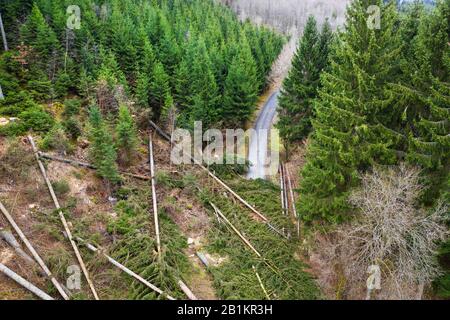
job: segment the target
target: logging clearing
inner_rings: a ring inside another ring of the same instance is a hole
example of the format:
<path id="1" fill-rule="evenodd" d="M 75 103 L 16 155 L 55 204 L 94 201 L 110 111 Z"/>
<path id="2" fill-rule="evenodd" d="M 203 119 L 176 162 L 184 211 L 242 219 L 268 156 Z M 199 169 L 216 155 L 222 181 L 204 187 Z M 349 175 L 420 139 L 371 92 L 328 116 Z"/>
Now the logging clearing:
<path id="1" fill-rule="evenodd" d="M 93 0 L 54 1 L 48 0 L 3 0 L 0 9 L 0 225 L 0 300 L 244 300 L 450 298 L 448 224 L 450 63 L 448 58 L 450 1 L 314 0 L 110 0 L 97 3 Z"/>
<path id="2" fill-rule="evenodd" d="M 112 198 L 95 176 L 97 168 L 85 159 L 40 152 L 35 141 L 32 137 L 15 145 L 17 150 L 30 150 L 35 162 L 24 159 L 28 174 L 15 183 L 35 188 L 35 182 L 29 183 L 30 172 L 37 183 L 40 196 L 14 204 L 6 200 L 5 206 L 15 207 L 14 211 L 30 210 L 30 219 L 44 220 L 45 226 L 41 223 L 33 223 L 51 234 L 53 245 L 61 248 L 58 252 L 79 265 L 73 244 L 79 253 L 94 288 L 100 298 L 124 297 L 136 299 L 185 299 L 250 298 L 273 299 L 285 297 L 300 298 L 298 289 L 289 289 L 293 284 L 298 288 L 302 283 L 314 288 L 313 280 L 304 272 L 299 279 L 293 280 L 300 274 L 289 272 L 290 268 L 303 268 L 302 263 L 294 258 L 295 242 L 286 236 L 293 232 L 295 227 L 286 215 L 279 211 L 281 201 L 279 189 L 269 182 L 247 181 L 237 174 L 220 176 L 201 164 L 174 167 L 170 162 L 169 142 L 161 128 L 152 127 L 164 140 L 147 131 L 146 156 L 139 160 L 140 164 L 128 169 L 121 169 L 122 185 Z M 55 265 L 47 247 L 41 253 L 43 275 L 53 282 L 51 276 L 66 281 L 70 275 L 64 270 L 71 264 Z M 92 291 L 86 279 L 86 287 L 65 289 L 73 299 L 88 298 Z M 252 214 L 253 210 L 268 213 L 267 222 Z M 22 233 L 26 239 L 31 230 L 29 222 L 22 222 L 28 226 Z M 49 213 L 35 218 L 33 212 L 45 210 Z M 68 191 L 62 190 L 61 180 L 68 181 Z M 284 241 L 283 252 L 272 251 Z M 249 261 L 244 266 L 236 264 L 244 258 Z M 225 251 L 216 242 L 228 243 Z M 230 291 L 226 282 L 239 287 Z M 3 153 L 11 142 L 4 141 Z M 268 197 L 274 201 L 269 204 L 264 199 Z M 20 237 L 20 229 L 12 228 Z M 156 230 L 159 224 L 159 244 Z M 53 271 L 47 274 L 43 266 Z M 68 205 L 68 201 L 75 201 L 75 205 Z M 15 221 L 14 214 L 10 214 L 11 221 Z M 103 191 L 103 200 L 98 199 Z"/>

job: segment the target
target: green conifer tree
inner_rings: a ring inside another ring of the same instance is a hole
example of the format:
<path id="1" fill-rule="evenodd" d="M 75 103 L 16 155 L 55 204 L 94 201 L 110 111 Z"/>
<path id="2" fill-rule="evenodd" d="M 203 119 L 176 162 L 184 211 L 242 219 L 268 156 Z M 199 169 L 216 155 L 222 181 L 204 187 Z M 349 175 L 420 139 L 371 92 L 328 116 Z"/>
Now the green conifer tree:
<path id="1" fill-rule="evenodd" d="M 240 50 L 233 60 L 229 68 L 224 90 L 223 103 L 221 111 L 221 116 L 224 123 L 229 126 L 238 126 L 250 118 L 254 111 L 259 87 L 257 77 L 257 69 L 256 64 L 252 56 L 250 48 L 244 37 L 242 37 Z"/>
<path id="2" fill-rule="evenodd" d="M 178 66 L 175 75 L 174 95 L 174 99 L 177 105 L 179 110 L 184 111 L 188 108 L 189 104 L 190 87 L 190 83 L 189 68 L 187 62 L 183 59 Z"/>
<path id="3" fill-rule="evenodd" d="M 116 143 L 119 155 L 120 162 L 126 166 L 129 166 L 136 154 L 136 149 L 138 141 L 137 137 L 137 133 L 134 121 L 127 106 L 121 105 L 119 109 L 118 121 L 116 127 Z"/>
<path id="4" fill-rule="evenodd" d="M 416 105 L 420 107 L 416 112 L 409 132 L 410 140 L 408 159 L 412 162 L 418 164 L 425 168 L 425 172 L 428 177 L 425 181 L 428 188 L 424 198 L 427 203 L 431 203 L 441 196 L 447 182 L 450 162 L 450 51 L 448 47 L 450 30 L 450 2 L 438 2 L 437 8 L 431 13 L 422 19 L 419 28 L 415 45 L 415 53 L 422 55 L 416 57 L 413 66 L 416 78 L 415 84 L 421 84 L 414 87 L 410 84 L 409 91 L 414 93 L 417 98 Z"/>
<path id="5" fill-rule="evenodd" d="M 368 169 L 373 163 L 391 164 L 396 162 L 396 148 L 399 141 L 398 135 L 388 127 L 395 112 L 391 107 L 392 101 L 387 93 L 388 83 L 396 81 L 400 45 L 396 33 L 396 17 L 395 4 L 374 0 L 354 0 L 348 8 L 345 32 L 341 33 L 338 45 L 333 49 L 330 70 L 322 75 L 322 86 L 319 90 L 319 98 L 315 106 L 315 117 L 312 121 L 314 133 L 308 149 L 307 162 L 302 171 L 301 192 L 299 210 L 303 219 L 323 218 L 331 222 L 341 221 L 348 208 L 347 197 L 350 189 L 358 184 L 359 171 Z M 380 8 L 383 24 L 381 28 L 369 28 L 367 8 L 371 5 L 376 5 Z"/>
<path id="6" fill-rule="evenodd" d="M 280 131 L 280 135 L 283 140 L 287 153 L 289 153 L 289 147 L 291 143 L 304 139 L 310 132 L 312 128 L 311 121 L 313 110 L 313 101 L 317 96 L 317 90 L 320 78 L 320 74 L 326 63 L 328 55 L 327 48 L 329 39 L 325 36 L 329 35 L 325 31 L 322 39 L 318 32 L 315 18 L 310 16 L 305 27 L 303 35 L 300 40 L 298 48 L 292 62 L 292 67 L 287 77 L 284 81 L 281 93 L 279 97 L 279 119 L 277 127 Z"/>
<path id="7" fill-rule="evenodd" d="M 150 84 L 150 98 L 153 118 L 158 121 L 164 108 L 168 97 L 170 93 L 169 77 L 165 71 L 163 64 L 160 62 L 156 62 L 153 71 L 152 76 L 152 80 Z"/>
<path id="8" fill-rule="evenodd" d="M 111 183 L 114 184 L 120 181 L 120 176 L 119 176 L 116 162 L 117 156 L 114 146 L 111 134 L 108 130 L 106 125 L 103 120 L 99 109 L 96 105 L 90 108 L 89 117 L 89 123 L 90 127 L 89 136 L 91 145 L 90 148 L 90 156 L 99 176 Z"/>
<path id="9" fill-rule="evenodd" d="M 148 74 L 144 72 L 140 71 L 139 70 L 136 77 L 135 92 L 135 97 L 137 105 L 142 108 L 149 108 L 150 105 L 149 96 L 150 80 Z"/>

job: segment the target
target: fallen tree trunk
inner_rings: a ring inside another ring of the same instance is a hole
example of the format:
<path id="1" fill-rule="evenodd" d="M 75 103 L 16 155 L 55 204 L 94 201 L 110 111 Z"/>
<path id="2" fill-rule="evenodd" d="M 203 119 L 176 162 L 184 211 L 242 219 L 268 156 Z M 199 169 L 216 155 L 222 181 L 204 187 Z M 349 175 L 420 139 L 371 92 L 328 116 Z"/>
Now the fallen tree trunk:
<path id="1" fill-rule="evenodd" d="M 286 212 L 286 208 L 287 206 L 285 202 L 284 182 L 283 175 L 282 165 L 280 164 L 279 168 L 280 188 L 281 196 L 280 194 L 281 200 L 282 212 L 285 216 Z"/>
<path id="2" fill-rule="evenodd" d="M 261 218 L 266 225 L 272 230 L 284 238 L 288 239 L 289 237 L 284 234 L 284 232 L 279 230 L 271 224 L 267 218 L 256 210 L 256 209 L 243 199 L 236 193 L 227 185 L 205 167 L 194 158 L 190 157 L 191 161 L 192 161 L 196 164 L 223 187 L 228 191 L 237 199 L 254 213 Z M 164 138 L 171 143 L 171 137 L 167 134 L 153 122 L 154 121 L 149 120 L 150 125 Z"/>
<path id="3" fill-rule="evenodd" d="M 39 156 L 42 158 L 49 159 L 47 160 L 52 160 L 65 163 L 70 164 L 74 166 L 78 166 L 85 167 L 91 169 L 96 169 L 95 166 L 92 165 L 88 163 L 70 159 L 59 157 L 53 156 L 42 152 L 38 152 Z"/>
<path id="4" fill-rule="evenodd" d="M 8 221 L 14 230 L 20 238 L 44 272 L 64 299 L 69 300 L 68 296 L 63 289 L 39 255 L 17 224 L 4 206 L 0 200 L 0 210 Z M 19 245 L 17 242 L 17 247 L 21 250 Z M 27 256 L 29 255 L 24 254 Z M 27 257 L 30 259 L 32 258 Z"/>
<path id="5" fill-rule="evenodd" d="M 82 162 L 75 160 L 58 157 L 47 154 L 40 152 L 39 151 L 39 156 L 46 159 L 66 163 L 74 166 L 78 166 L 96 170 L 96 167 L 88 163 Z M 142 180 L 146 180 L 147 181 L 151 180 L 151 177 L 142 175 L 135 174 L 127 172 L 120 171 L 118 172 L 122 175 L 128 176 Z"/>
<path id="6" fill-rule="evenodd" d="M 232 229 L 247 246 L 259 257 L 261 258 L 262 257 L 261 255 L 253 246 L 237 229 L 223 214 L 214 204 L 210 202 L 210 204 L 216 212 Z"/>
<path id="7" fill-rule="evenodd" d="M 282 162 L 281 166 L 283 175 L 283 187 L 285 203 L 285 214 L 288 215 L 289 215 L 289 205 L 288 190 L 286 174 L 286 169 L 285 164 L 284 166 Z"/>
<path id="8" fill-rule="evenodd" d="M 157 243 L 157 249 L 159 257 L 160 259 L 161 255 L 161 245 L 160 238 L 159 223 L 157 206 L 156 189 L 155 173 L 153 153 L 153 146 L 151 134 L 150 132 L 149 137 L 149 143 L 148 147 L 149 151 L 149 162 L 151 177 L 152 202 L 154 217 L 155 231 Z"/>
<path id="9" fill-rule="evenodd" d="M 3 264 L 1 262 L 0 264 L 0 272 L 1 272 L 16 282 L 20 285 L 34 294 L 40 298 L 44 300 L 54 300 L 54 298 L 53 298 L 43 291 L 22 277 L 14 272 Z"/>
<path id="10" fill-rule="evenodd" d="M 261 279 L 260 276 L 256 270 L 255 266 L 252 266 L 254 272 L 261 287 L 265 295 L 268 300 L 271 300 L 269 295 L 263 284 Z"/>
<path id="11" fill-rule="evenodd" d="M 28 139 L 31 145 L 43 177 L 46 183 L 52 198 L 55 206 L 58 211 L 59 216 L 64 228 L 70 243 L 73 249 L 77 259 L 80 264 L 81 268 L 95 299 L 99 300 L 97 293 L 93 284 L 90 278 L 86 267 L 76 244 L 73 239 L 72 234 L 65 217 L 62 211 L 58 200 L 54 192 L 53 187 L 48 177 L 44 166 L 42 162 L 39 157 L 39 153 L 37 148 L 32 137 L 28 135 Z"/>
<path id="12" fill-rule="evenodd" d="M 85 245 L 88 249 L 95 253 L 103 255 L 109 262 L 121 270 L 137 280 L 149 288 L 158 293 L 166 297 L 170 300 L 175 300 L 174 298 L 169 295 L 168 295 L 161 290 L 128 268 L 121 264 L 117 261 L 101 251 L 93 245 L 86 242 L 82 239 L 77 237 L 76 240 L 80 242 Z"/>

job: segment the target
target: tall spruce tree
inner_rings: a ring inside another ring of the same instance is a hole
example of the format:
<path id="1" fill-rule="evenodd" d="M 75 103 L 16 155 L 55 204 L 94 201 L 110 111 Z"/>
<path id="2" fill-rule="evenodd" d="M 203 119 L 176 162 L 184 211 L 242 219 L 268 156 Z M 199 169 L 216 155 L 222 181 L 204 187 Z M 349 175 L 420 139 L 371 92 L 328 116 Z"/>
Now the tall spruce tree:
<path id="1" fill-rule="evenodd" d="M 218 91 L 218 87 L 212 69 L 211 61 L 204 40 L 201 38 L 191 44 L 191 51 L 187 53 L 192 56 L 192 64 L 189 77 L 192 79 L 190 86 L 189 108 L 188 115 L 188 126 L 191 125 L 195 121 L 203 121 L 203 128 L 208 128 L 210 125 L 215 124 L 219 121 L 219 115 L 218 104 L 220 100 L 220 95 Z"/>
<path id="2" fill-rule="evenodd" d="M 311 119 L 313 112 L 313 100 L 317 95 L 317 89 L 319 85 L 320 74 L 327 64 L 328 58 L 328 47 L 331 40 L 331 31 L 327 23 L 324 25 L 322 35 L 318 33 L 315 17 L 310 16 L 305 27 L 303 35 L 299 43 L 297 51 L 292 62 L 292 67 L 287 77 L 284 81 L 279 100 L 279 120 L 277 126 L 280 131 L 280 135 L 283 140 L 287 153 L 289 153 L 289 147 L 291 143 L 304 139 L 310 132 L 312 128 Z"/>
<path id="3" fill-rule="evenodd" d="M 327 70 L 329 66 L 329 61 L 330 51 L 332 44 L 334 35 L 330 24 L 327 18 L 321 27 L 320 37 L 318 45 L 319 49 L 319 56 L 317 64 L 319 67 L 320 72 Z"/>
<path id="4" fill-rule="evenodd" d="M 39 65 L 47 66 L 52 55 L 58 55 L 60 48 L 56 35 L 52 29 L 47 23 L 38 6 L 34 4 L 31 12 L 27 20 L 22 26 L 20 31 L 21 39 L 25 45 L 31 46 L 34 54 L 37 54 L 36 60 L 32 62 Z"/>
<path id="5" fill-rule="evenodd" d="M 225 83 L 223 102 L 221 112 L 221 116 L 227 126 L 238 126 L 250 118 L 254 111 L 257 98 L 258 90 L 257 71 L 256 64 L 252 56 L 250 48 L 244 36 L 242 36 L 239 50 L 231 63 Z"/>
<path id="6" fill-rule="evenodd" d="M 331 222 L 342 221 L 348 208 L 347 199 L 349 189 L 359 184 L 358 171 L 368 169 L 374 162 L 387 164 L 396 162 L 396 146 L 399 137 L 385 124 L 390 124 L 394 111 L 389 107 L 392 103 L 387 92 L 388 83 L 395 80 L 398 69 L 399 43 L 396 33 L 396 17 L 395 4 L 372 0 L 354 0 L 348 8 L 345 30 L 334 48 L 329 71 L 324 73 L 321 79 L 323 85 L 319 90 L 319 97 L 315 105 L 315 117 L 312 121 L 314 132 L 307 154 L 307 162 L 302 171 L 301 194 L 299 208 L 302 218 L 308 220 L 323 218 Z M 367 9 L 371 5 L 378 5 L 381 10 L 382 24 L 381 29 L 369 28 Z"/>
<path id="7" fill-rule="evenodd" d="M 422 167 L 422 183 L 425 187 L 420 201 L 427 206 L 435 205 L 437 201 L 449 202 L 450 178 L 449 174 L 450 160 L 450 54 L 449 46 L 450 40 L 450 0 L 437 1 L 436 7 L 427 11 L 421 3 L 416 3 L 408 8 L 407 13 L 400 26 L 400 33 L 403 44 L 401 59 L 401 81 L 392 85 L 392 92 L 396 102 L 394 107 L 398 114 L 398 131 L 409 138 L 408 143 L 404 143 L 402 150 L 407 156 L 409 163 Z M 438 295 L 447 299 L 450 295 L 449 241 L 442 246 L 438 259 L 446 272 L 436 282 L 434 286 Z"/>
<path id="8" fill-rule="evenodd" d="M 437 8 L 428 15 L 423 15 L 415 42 L 415 60 L 411 65 L 414 82 L 408 84 L 408 93 L 412 92 L 411 96 L 417 97 L 415 106 L 418 106 L 411 121 L 410 128 L 407 132 L 411 138 L 408 153 L 408 159 L 413 163 L 421 165 L 425 170 L 427 190 L 424 200 L 430 204 L 439 197 L 446 188 L 450 163 L 450 51 L 448 45 L 450 38 L 450 1 L 443 1 L 438 3 Z"/>
<path id="9" fill-rule="evenodd" d="M 31 12 L 26 21 L 22 26 L 20 30 L 20 38 L 23 44 L 31 48 L 27 57 L 27 70 L 28 86 L 33 93 L 34 97 L 38 99 L 47 99 L 54 95 L 54 89 L 51 82 L 55 80 L 58 68 L 62 60 L 61 53 L 61 48 L 55 33 L 46 21 L 38 6 L 34 4 Z"/>

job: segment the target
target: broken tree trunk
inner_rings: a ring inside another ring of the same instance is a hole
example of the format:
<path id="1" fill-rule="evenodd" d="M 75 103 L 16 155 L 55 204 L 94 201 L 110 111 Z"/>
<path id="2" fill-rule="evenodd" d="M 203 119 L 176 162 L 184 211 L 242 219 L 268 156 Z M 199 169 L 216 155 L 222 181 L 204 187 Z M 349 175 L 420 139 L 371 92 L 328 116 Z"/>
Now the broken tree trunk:
<path id="1" fill-rule="evenodd" d="M 76 244 L 73 239 L 71 231 L 64 215 L 62 211 L 58 200 L 54 191 L 51 183 L 48 177 L 44 166 L 42 162 L 39 157 L 39 153 L 37 148 L 32 137 L 28 135 L 28 139 L 32 147 L 41 172 L 44 179 L 46 183 L 52 198 L 55 206 L 58 211 L 59 216 L 72 247 L 86 279 L 95 299 L 99 300 L 97 293 L 93 284 L 90 278 L 86 267 Z"/>
<path id="2" fill-rule="evenodd" d="M 53 298 L 43 291 L 22 277 L 14 272 L 3 264 L 1 262 L 0 264 L 0 272 L 1 272 L 16 282 L 20 285 L 34 294 L 40 298 L 44 300 L 54 300 L 54 298 Z"/>
<path id="3" fill-rule="evenodd" d="M 39 157 L 43 158 L 69 164 L 74 166 L 78 166 L 87 168 L 95 170 L 97 168 L 96 167 L 90 164 L 85 162 L 81 162 L 76 160 L 68 159 L 60 157 L 53 156 L 45 153 L 39 152 Z M 127 172 L 119 171 L 120 174 L 147 181 L 151 180 L 151 177 L 147 176 L 140 175 Z"/>
<path id="4" fill-rule="evenodd" d="M 161 244 L 160 240 L 159 223 L 157 205 L 156 191 L 155 170 L 154 165 L 153 150 L 153 146 L 151 134 L 150 132 L 149 137 L 149 147 L 148 145 L 149 153 L 149 162 L 151 177 L 152 200 L 154 217 L 155 230 L 157 243 L 157 249 L 159 257 L 161 257 Z"/>
<path id="5" fill-rule="evenodd" d="M 82 239 L 77 237 L 76 240 L 84 244 L 87 248 L 93 252 L 98 254 L 102 254 L 108 261 L 119 269 L 126 273 L 154 291 L 166 297 L 170 300 L 175 300 L 175 299 L 161 290 L 131 270 L 120 263 L 103 252 L 91 244 L 90 244 L 86 242 Z"/>
<path id="6" fill-rule="evenodd" d="M 196 254 L 197 256 L 204 265 L 204 266 L 208 268 L 209 266 L 209 264 L 208 260 L 205 255 L 201 252 L 196 252 Z"/>
<path id="7" fill-rule="evenodd" d="M 36 265 L 36 263 L 22 248 L 19 243 L 11 232 L 6 230 L 0 230 L 0 239 L 2 239 L 13 248 L 18 256 L 22 257 L 25 261 L 27 263 L 31 265 Z"/>
<path id="8" fill-rule="evenodd" d="M 190 300 L 198 300 L 198 299 L 189 288 L 182 280 L 179 280 L 178 283 L 181 289 L 186 295 Z"/>
<path id="9" fill-rule="evenodd" d="M 4 95 L 0 84 L 0 100 L 3 100 L 4 99 Z"/>
<path id="10" fill-rule="evenodd" d="M 39 255 L 17 224 L 4 206 L 0 200 L 0 210 L 6 218 L 14 230 L 23 242 L 36 261 L 64 299 L 67 300 L 69 299 L 68 295 L 65 292 L 62 287 L 53 275 L 49 269 Z"/>

